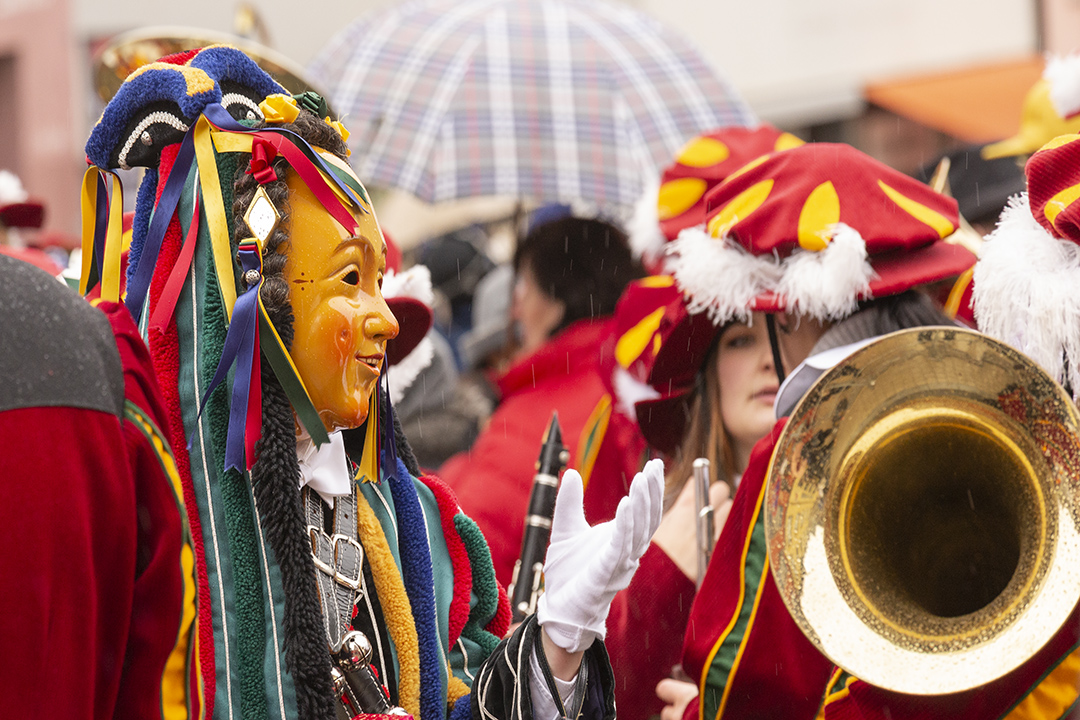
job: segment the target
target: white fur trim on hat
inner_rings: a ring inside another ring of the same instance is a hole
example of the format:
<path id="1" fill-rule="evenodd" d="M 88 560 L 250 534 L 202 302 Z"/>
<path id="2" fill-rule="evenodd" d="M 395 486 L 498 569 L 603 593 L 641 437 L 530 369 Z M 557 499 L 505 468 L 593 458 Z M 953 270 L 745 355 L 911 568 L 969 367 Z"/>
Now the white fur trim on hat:
<path id="1" fill-rule="evenodd" d="M 12 204 L 25 202 L 29 197 L 23 186 L 19 178 L 13 173 L 7 170 L 0 170 L 0 205 Z"/>
<path id="2" fill-rule="evenodd" d="M 391 269 L 386 272 L 383 279 L 382 293 L 385 298 L 405 297 L 415 299 L 430 307 L 434 304 L 434 296 L 431 279 L 430 270 L 425 265 L 416 265 L 397 274 Z"/>
<path id="3" fill-rule="evenodd" d="M 637 379 L 628 371 L 620 365 L 616 365 L 612 378 L 617 402 L 616 406 L 618 411 L 635 422 L 637 418 L 635 405 L 639 402 L 660 398 L 661 394 L 650 385 Z"/>
<path id="4" fill-rule="evenodd" d="M 795 250 L 782 264 L 782 275 L 776 286 L 776 292 L 783 296 L 790 311 L 822 320 L 837 320 L 848 316 L 857 309 L 859 300 L 870 296 L 869 282 L 876 276 L 869 262 L 865 243 L 858 231 L 842 222 L 831 227 L 832 237 L 827 247 L 820 251 Z"/>
<path id="5" fill-rule="evenodd" d="M 408 297 L 419 301 L 430 307 L 434 304 L 434 296 L 429 268 L 423 265 L 417 265 L 396 274 L 392 269 L 386 272 L 383 279 L 382 292 L 384 298 Z M 392 403 L 400 402 L 405 392 L 409 388 L 419 375 L 432 361 L 434 354 L 434 348 L 430 339 L 425 337 L 416 347 L 389 370 L 387 381 Z"/>
<path id="6" fill-rule="evenodd" d="M 1069 366 L 1068 381 L 1074 390 L 1080 390 L 1080 291 L 1080 246 L 1068 241 L 1056 239 L 1034 219 L 1026 193 L 1012 198 L 1002 214 L 997 227 L 984 241 L 973 275 L 973 303 L 976 322 L 981 331 L 1016 348 L 1030 357 L 1060 382 L 1065 380 L 1065 359 Z"/>
<path id="7" fill-rule="evenodd" d="M 392 402 L 396 404 L 402 400 L 406 392 L 415 381 L 422 371 L 430 365 L 434 356 L 434 345 L 429 337 L 425 337 L 420 342 L 410 353 L 388 370 L 387 384 Z"/>
<path id="8" fill-rule="evenodd" d="M 774 288 L 779 277 L 780 267 L 773 255 L 754 256 L 737 243 L 727 238 L 720 240 L 710 235 L 701 227 L 685 228 L 668 247 L 667 271 L 673 275 L 687 302 L 687 311 L 692 314 L 705 311 L 716 326 L 734 319 L 749 321 L 751 315 L 750 304 L 759 294 Z"/>
<path id="9" fill-rule="evenodd" d="M 1049 95 L 1055 109 L 1062 118 L 1066 118 L 1080 112 L 1080 54 L 1064 56 L 1048 56 L 1047 63 L 1043 76 L 1049 84 Z"/>
<path id="10" fill-rule="evenodd" d="M 634 206 L 632 215 L 627 223 L 629 246 L 634 257 L 638 259 L 655 260 L 661 256 L 666 239 L 660 228 L 657 208 L 659 185 L 654 181 L 650 181 L 647 185 L 643 193 Z"/>

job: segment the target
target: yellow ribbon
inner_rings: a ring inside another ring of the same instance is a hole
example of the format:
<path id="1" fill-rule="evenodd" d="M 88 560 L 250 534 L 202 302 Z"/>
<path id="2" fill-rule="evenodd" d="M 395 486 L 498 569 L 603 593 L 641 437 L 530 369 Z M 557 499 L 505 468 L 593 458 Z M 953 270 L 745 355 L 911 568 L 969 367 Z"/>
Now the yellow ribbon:
<path id="1" fill-rule="evenodd" d="M 121 181 L 115 173 L 108 172 L 110 203 L 107 231 L 105 241 L 101 298 L 110 302 L 119 302 L 120 296 L 120 283 L 123 225 L 123 194 Z"/>
<path id="2" fill-rule="evenodd" d="M 84 174 L 81 196 L 82 242 L 82 263 L 80 275 L 79 290 L 80 295 L 86 296 L 89 276 L 93 261 L 93 245 L 96 222 L 96 189 L 99 169 L 95 166 L 90 166 Z"/>
<path id="3" fill-rule="evenodd" d="M 378 390 L 370 394 L 369 407 L 366 425 L 364 446 L 356 477 L 357 481 L 366 483 L 377 482 L 379 478 L 378 445 L 378 405 L 377 400 Z"/>
<path id="4" fill-rule="evenodd" d="M 350 135 L 349 131 L 341 122 L 325 117 L 324 121 L 338 132 L 343 142 L 347 142 Z M 346 148 L 346 154 L 351 157 L 351 149 Z"/>
<path id="5" fill-rule="evenodd" d="M 83 296 L 88 292 L 89 278 L 94 259 L 94 237 L 96 229 L 97 201 L 97 185 L 101 174 L 108 174 L 109 211 L 100 282 L 101 286 L 100 298 L 105 301 L 118 302 L 120 297 L 120 276 L 122 245 L 123 197 L 121 181 L 115 173 L 91 165 L 84 174 L 81 196 L 82 234 L 82 265 L 80 275 L 79 291 Z"/>
<path id="6" fill-rule="evenodd" d="M 222 196 L 213 143 L 211 139 L 211 125 L 205 116 L 200 116 L 194 129 L 194 144 L 203 198 L 203 207 L 210 235 L 213 258 L 227 320 L 231 320 L 231 315 L 236 299 L 236 286 L 230 242 L 230 234 Z"/>

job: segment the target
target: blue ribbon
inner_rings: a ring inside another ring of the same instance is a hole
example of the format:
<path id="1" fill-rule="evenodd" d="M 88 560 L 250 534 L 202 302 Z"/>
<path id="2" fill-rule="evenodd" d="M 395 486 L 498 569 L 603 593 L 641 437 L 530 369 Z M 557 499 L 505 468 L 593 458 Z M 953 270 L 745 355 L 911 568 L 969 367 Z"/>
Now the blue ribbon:
<path id="1" fill-rule="evenodd" d="M 127 286 L 126 306 L 134 319 L 138 321 L 140 317 L 164 237 L 177 206 L 195 156 L 194 149 L 194 124 L 183 141 L 153 214 L 152 218 L 137 265 Z"/>
<path id="2" fill-rule="evenodd" d="M 244 440 L 250 383 L 255 353 L 259 290 L 262 284 L 261 273 L 261 258 L 257 244 L 241 244 L 238 254 L 243 274 L 252 269 L 260 272 L 260 281 L 243 292 L 235 303 L 220 360 L 213 378 L 202 398 L 196 422 L 201 415 L 211 394 L 225 379 L 230 368 L 236 363 L 231 399 L 225 458 L 225 472 L 234 467 L 241 473 L 246 469 Z M 193 438 L 189 438 L 189 449 Z"/>
<path id="3" fill-rule="evenodd" d="M 385 402 L 385 421 L 382 425 L 379 441 L 381 446 L 381 460 L 384 476 L 392 478 L 396 477 L 399 460 L 396 445 L 395 414 L 389 394 L 388 379 L 389 369 L 384 362 L 383 376 L 376 387 L 376 409 Z"/>

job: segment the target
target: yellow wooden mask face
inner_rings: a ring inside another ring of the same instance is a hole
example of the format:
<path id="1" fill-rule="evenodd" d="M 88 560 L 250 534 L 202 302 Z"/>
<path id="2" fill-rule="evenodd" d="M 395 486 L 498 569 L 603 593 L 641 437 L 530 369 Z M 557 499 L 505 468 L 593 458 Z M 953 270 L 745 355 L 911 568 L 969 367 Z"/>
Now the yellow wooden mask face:
<path id="1" fill-rule="evenodd" d="M 381 284 L 386 265 L 386 245 L 372 210 L 351 209 L 359 227 L 355 234 L 336 221 L 294 171 L 290 170 L 285 179 L 290 192 L 289 240 L 280 247 L 288 257 L 284 273 L 290 289 L 290 300 L 294 316 L 294 334 L 290 353 L 316 410 L 328 432 L 361 426 L 368 416 L 369 401 L 382 371 L 387 341 L 397 335 L 399 326 L 381 294 Z"/>

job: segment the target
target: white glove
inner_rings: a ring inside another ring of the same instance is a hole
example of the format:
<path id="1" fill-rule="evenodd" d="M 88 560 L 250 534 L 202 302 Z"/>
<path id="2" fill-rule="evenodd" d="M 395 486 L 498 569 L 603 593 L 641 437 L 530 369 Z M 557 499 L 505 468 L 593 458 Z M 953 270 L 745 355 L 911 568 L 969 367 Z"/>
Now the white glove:
<path id="1" fill-rule="evenodd" d="M 564 474 L 557 498 L 544 570 L 545 591 L 538 601 L 537 620 L 556 645 L 572 653 L 587 649 L 596 638 L 604 639 L 606 620 L 612 600 L 617 592 L 627 587 L 662 517 L 664 477 L 663 462 L 658 459 L 650 461 L 634 478 L 628 496 L 621 500 L 614 520 L 590 527 L 584 516 L 582 479 L 576 471 L 570 469 Z"/>

